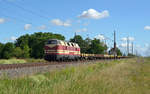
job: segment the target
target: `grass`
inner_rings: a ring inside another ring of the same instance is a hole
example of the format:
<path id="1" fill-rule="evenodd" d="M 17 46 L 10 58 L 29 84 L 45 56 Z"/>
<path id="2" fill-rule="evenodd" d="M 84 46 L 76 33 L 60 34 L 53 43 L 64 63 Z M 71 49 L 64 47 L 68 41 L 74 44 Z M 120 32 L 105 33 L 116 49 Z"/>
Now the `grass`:
<path id="1" fill-rule="evenodd" d="M 0 64 L 13 64 L 22 63 L 26 63 L 26 60 L 22 59 L 8 59 L 10 60 L 4 59 L 0 59 Z"/>
<path id="2" fill-rule="evenodd" d="M 18 59 L 12 58 L 14 59 L 0 59 L 0 64 L 13 64 L 26 63 L 36 63 L 39 62 L 37 63 L 42 62 L 48 62 L 43 59 Z"/>
<path id="3" fill-rule="evenodd" d="M 43 59 L 35 59 L 29 58 L 31 59 L 25 59 L 27 63 L 35 63 L 44 62 L 42 63 L 49 62 Z"/>
<path id="4" fill-rule="evenodd" d="M 77 67 L 72 67 L 61 70 L 55 70 L 55 71 L 43 74 L 38 74 L 26 77 L 12 79 L 5 77 L 0 79 L 0 94 L 150 94 L 150 59 L 148 58 L 142 58 L 140 59 L 134 59 L 115 61 L 106 61 L 103 63 L 99 63 L 86 65 L 82 65 Z"/>

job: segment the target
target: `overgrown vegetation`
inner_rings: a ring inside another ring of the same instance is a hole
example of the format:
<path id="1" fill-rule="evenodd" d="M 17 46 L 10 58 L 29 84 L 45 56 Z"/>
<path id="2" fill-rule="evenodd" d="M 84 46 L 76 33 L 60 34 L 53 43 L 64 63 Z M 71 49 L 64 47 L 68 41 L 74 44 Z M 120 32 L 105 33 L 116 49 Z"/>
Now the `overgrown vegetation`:
<path id="1" fill-rule="evenodd" d="M 37 63 L 41 62 L 44 63 L 49 62 L 43 59 L 30 59 L 32 58 L 28 59 L 17 59 L 13 58 L 11 59 L 2 59 L 0 60 L 0 64 L 14 64 L 27 63 Z"/>
<path id="2" fill-rule="evenodd" d="M 149 94 L 150 92 L 150 63 L 149 59 L 138 58 L 138 59 L 123 60 L 117 61 L 105 61 L 102 63 L 98 63 L 94 64 L 84 65 L 77 67 L 73 67 L 55 71 L 48 73 L 43 74 L 39 74 L 27 77 L 12 79 L 8 78 L 4 78 L 0 80 L 0 94 L 52 94 Z"/>

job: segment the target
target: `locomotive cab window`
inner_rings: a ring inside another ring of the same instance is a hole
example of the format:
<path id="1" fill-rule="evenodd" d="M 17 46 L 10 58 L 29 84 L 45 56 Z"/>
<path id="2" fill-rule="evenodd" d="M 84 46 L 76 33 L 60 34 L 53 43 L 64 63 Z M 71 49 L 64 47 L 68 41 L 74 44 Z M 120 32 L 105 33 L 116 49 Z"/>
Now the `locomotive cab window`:
<path id="1" fill-rule="evenodd" d="M 72 47 L 74 47 L 74 45 L 75 44 L 71 43 Z"/>
<path id="2" fill-rule="evenodd" d="M 70 46 L 69 42 L 68 44 L 67 42 L 68 46 Z"/>
<path id="3" fill-rule="evenodd" d="M 57 44 L 58 43 L 57 40 L 50 40 L 46 43 L 49 44 Z"/>

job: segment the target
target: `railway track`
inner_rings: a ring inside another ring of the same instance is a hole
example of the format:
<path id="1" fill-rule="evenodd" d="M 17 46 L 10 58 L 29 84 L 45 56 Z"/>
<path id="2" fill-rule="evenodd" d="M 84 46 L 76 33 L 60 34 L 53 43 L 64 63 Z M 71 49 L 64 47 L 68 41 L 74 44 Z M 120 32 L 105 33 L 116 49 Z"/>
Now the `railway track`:
<path id="1" fill-rule="evenodd" d="M 36 67 L 41 66 L 54 65 L 62 65 L 66 64 L 64 65 L 69 64 L 76 64 L 83 63 L 94 62 L 101 61 L 101 62 L 105 60 L 83 60 L 81 61 L 75 61 L 61 62 L 54 62 L 56 61 L 52 62 L 42 63 L 43 62 L 35 63 L 28 63 L 14 64 L 0 64 L 0 70 L 14 69 L 22 68 L 29 67 Z"/>
<path id="2" fill-rule="evenodd" d="M 91 61 L 79 61 L 77 62 L 74 61 L 70 62 L 55 62 L 41 63 L 43 62 L 37 63 L 30 63 L 16 64 L 0 64 L 0 70 L 14 69 L 22 68 L 29 67 L 36 67 L 41 66 L 54 65 L 58 65 L 71 64 L 80 63 L 89 62 Z"/>
<path id="3" fill-rule="evenodd" d="M 84 60 L 82 61 L 76 61 L 68 62 L 70 61 L 66 62 L 56 62 L 40 63 L 32 63 L 16 64 L 0 64 L 0 77 L 3 77 L 4 75 L 11 78 L 23 76 L 31 75 L 33 74 L 47 72 L 52 71 L 58 69 L 60 69 L 72 66 L 77 66 L 83 64 L 89 64 L 93 63 L 102 62 L 106 60 Z"/>

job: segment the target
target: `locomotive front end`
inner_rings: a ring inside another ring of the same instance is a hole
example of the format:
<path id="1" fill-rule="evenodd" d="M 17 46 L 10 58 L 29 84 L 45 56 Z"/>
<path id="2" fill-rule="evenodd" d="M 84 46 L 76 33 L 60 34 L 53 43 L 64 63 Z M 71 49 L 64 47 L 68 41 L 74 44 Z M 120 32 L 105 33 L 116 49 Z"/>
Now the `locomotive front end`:
<path id="1" fill-rule="evenodd" d="M 53 39 L 50 40 L 49 39 L 45 46 L 44 49 L 45 47 L 45 60 L 51 61 L 60 60 L 58 61 L 71 60 L 76 60 L 80 59 L 80 46 L 79 48 L 78 44 L 70 42 L 66 42 L 61 40 Z"/>
<path id="2" fill-rule="evenodd" d="M 55 39 L 50 39 L 52 40 L 48 40 L 48 41 L 45 45 L 44 50 L 45 48 L 45 57 L 43 57 L 47 60 L 57 60 L 57 55 L 58 57 L 57 50 L 58 52 L 59 41 Z"/>

